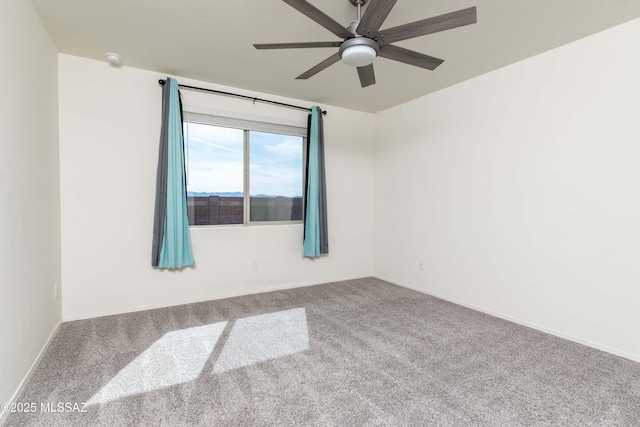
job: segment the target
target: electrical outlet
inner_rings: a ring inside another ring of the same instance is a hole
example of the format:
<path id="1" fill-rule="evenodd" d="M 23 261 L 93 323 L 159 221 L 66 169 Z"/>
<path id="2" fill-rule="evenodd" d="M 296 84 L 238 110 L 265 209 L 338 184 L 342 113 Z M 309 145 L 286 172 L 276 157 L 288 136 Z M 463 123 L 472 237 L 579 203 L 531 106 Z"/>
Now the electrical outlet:
<path id="1" fill-rule="evenodd" d="M 58 282 L 54 283 L 54 298 L 57 299 L 59 294 L 58 283 L 56 283 Z"/>
<path id="2" fill-rule="evenodd" d="M 418 265 L 418 269 L 420 270 L 424 270 L 424 260 L 419 260 Z"/>
<path id="3" fill-rule="evenodd" d="M 258 271 L 259 269 L 259 265 L 257 261 L 253 261 L 252 264 L 252 268 L 251 266 L 252 271 Z"/>

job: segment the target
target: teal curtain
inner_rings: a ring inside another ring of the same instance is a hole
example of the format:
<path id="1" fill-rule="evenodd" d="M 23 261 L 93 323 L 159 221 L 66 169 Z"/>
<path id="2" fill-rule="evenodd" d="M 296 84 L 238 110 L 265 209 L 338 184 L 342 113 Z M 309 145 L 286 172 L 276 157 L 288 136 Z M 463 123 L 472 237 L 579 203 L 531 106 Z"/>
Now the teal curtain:
<path id="1" fill-rule="evenodd" d="M 309 115 L 308 125 L 306 183 L 307 183 L 303 254 L 306 257 L 317 257 L 329 253 L 328 238 L 326 192 L 323 125 L 321 108 L 313 106 Z"/>
<path id="2" fill-rule="evenodd" d="M 176 269 L 194 265 L 195 261 L 192 254 L 188 223 L 186 199 L 185 160 L 182 124 L 182 109 L 178 83 L 175 79 L 167 78 L 163 91 L 162 122 L 158 165 L 152 258 L 152 265 L 159 268 Z"/>

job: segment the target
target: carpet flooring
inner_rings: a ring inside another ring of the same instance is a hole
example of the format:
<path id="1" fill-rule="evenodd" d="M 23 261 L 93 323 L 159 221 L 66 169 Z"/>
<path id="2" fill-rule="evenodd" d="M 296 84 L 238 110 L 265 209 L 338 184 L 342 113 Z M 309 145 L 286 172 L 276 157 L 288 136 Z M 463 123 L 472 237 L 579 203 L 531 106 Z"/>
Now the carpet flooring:
<path id="1" fill-rule="evenodd" d="M 35 404 L 35 413 L 9 413 L 5 426 L 192 426 L 269 426 L 273 425 L 360 426 L 402 425 L 421 426 L 640 426 L 640 364 L 372 278 L 370 278 L 63 323 L 19 399 L 22 404 Z"/>

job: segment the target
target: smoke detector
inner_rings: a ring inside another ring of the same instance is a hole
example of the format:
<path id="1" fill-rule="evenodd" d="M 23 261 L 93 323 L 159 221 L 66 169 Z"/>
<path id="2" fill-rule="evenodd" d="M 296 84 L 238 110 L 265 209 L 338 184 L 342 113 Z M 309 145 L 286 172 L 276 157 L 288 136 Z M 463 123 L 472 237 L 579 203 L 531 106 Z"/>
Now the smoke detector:
<path id="1" fill-rule="evenodd" d="M 120 55 L 116 53 L 109 52 L 105 54 L 105 56 L 108 62 L 114 65 L 119 65 L 121 61 L 121 57 Z"/>

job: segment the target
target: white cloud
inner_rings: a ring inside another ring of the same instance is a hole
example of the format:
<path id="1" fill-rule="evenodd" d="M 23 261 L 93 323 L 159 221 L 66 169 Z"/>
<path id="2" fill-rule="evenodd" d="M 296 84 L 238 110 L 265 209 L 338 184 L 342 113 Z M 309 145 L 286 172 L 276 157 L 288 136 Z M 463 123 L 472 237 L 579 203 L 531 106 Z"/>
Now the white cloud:
<path id="1" fill-rule="evenodd" d="M 212 147 L 230 151 L 242 154 L 243 152 L 244 151 L 240 150 L 223 146 L 224 145 L 215 144 L 209 141 L 194 137 L 190 137 L 188 141 L 195 141 Z"/>
<path id="2" fill-rule="evenodd" d="M 268 151 L 277 154 L 296 154 L 300 155 L 302 152 L 302 146 L 300 137 L 295 139 L 286 139 L 276 144 L 271 144 L 264 146 Z"/>

